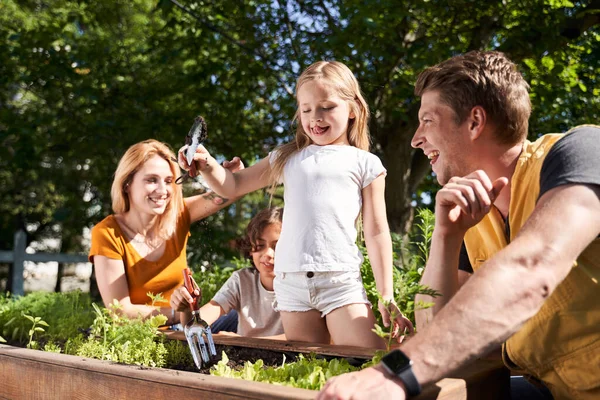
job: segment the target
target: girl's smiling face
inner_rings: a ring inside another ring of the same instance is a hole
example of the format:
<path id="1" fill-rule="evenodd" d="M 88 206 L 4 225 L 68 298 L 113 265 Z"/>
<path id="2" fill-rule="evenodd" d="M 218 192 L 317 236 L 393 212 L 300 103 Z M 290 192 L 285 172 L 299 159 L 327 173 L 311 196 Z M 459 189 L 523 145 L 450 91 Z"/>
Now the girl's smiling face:
<path id="1" fill-rule="evenodd" d="M 136 211 L 154 215 L 159 215 L 163 214 L 170 200 L 173 191 L 174 179 L 169 163 L 160 156 L 157 155 L 147 160 L 140 169 L 136 172 L 127 188 L 131 209 Z"/>
<path id="2" fill-rule="evenodd" d="M 349 120 L 355 118 L 348 101 L 341 98 L 331 86 L 326 84 L 320 80 L 312 80 L 303 84 L 298 90 L 297 98 L 300 115 L 300 122 L 305 132 L 314 143 L 318 145 L 349 145 L 347 133 Z"/>

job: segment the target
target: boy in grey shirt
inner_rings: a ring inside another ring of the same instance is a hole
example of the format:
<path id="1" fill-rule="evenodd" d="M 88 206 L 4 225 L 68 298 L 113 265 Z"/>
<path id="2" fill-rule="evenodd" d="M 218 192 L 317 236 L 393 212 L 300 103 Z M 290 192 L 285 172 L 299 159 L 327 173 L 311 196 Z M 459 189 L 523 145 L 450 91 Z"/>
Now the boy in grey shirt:
<path id="1" fill-rule="evenodd" d="M 248 224 L 242 246 L 246 254 L 252 258 L 253 267 L 235 271 L 232 275 L 215 295 L 211 301 L 201 307 L 200 312 L 203 319 L 210 325 L 219 318 L 234 309 L 238 312 L 238 321 L 237 334 L 250 337 L 267 337 L 285 339 L 279 313 L 272 308 L 276 297 L 273 291 L 274 269 L 274 250 L 280 235 L 283 211 L 282 207 L 273 207 L 260 211 Z M 193 299 L 184 287 L 177 289 L 171 297 L 171 305 L 175 310 L 181 302 L 188 303 Z M 185 315 L 182 320 L 188 320 L 192 316 Z"/>

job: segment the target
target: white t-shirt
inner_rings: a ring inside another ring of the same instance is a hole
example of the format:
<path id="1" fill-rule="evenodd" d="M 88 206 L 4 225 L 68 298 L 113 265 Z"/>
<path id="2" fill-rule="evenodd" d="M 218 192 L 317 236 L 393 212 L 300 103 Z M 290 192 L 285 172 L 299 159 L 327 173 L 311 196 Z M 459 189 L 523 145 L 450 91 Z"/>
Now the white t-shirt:
<path id="1" fill-rule="evenodd" d="M 278 335 L 284 333 L 282 324 L 279 313 L 273 310 L 273 304 L 275 300 L 275 295 L 273 291 L 269 291 L 265 289 L 260 281 L 260 274 L 254 268 L 245 268 L 234 272 L 231 276 L 215 295 L 212 300 L 218 303 L 226 313 L 233 309 L 237 310 L 238 314 L 238 322 L 237 333 L 242 336 L 253 337 L 261 337 Z"/>
<path id="2" fill-rule="evenodd" d="M 386 171 L 378 157 L 371 153 L 349 145 L 310 145 L 289 158 L 285 164 L 283 178 L 285 203 L 281 235 L 275 251 L 275 272 L 327 271 L 358 271 L 364 259 L 356 244 L 357 236 L 356 222 L 362 207 L 362 189 L 371 184 L 373 180 Z M 277 152 L 271 152 L 269 161 L 273 163 L 277 156 Z"/>

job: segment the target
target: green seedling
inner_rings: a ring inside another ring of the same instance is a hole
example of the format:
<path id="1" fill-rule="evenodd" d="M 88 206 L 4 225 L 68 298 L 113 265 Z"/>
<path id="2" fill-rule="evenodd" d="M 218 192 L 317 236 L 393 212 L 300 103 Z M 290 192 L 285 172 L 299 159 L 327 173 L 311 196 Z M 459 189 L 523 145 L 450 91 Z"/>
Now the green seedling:
<path id="1" fill-rule="evenodd" d="M 45 332 L 45 329 L 40 326 L 50 327 L 49 325 L 39 317 L 34 317 L 23 313 L 22 315 L 32 323 L 32 326 L 28 333 L 29 335 L 29 340 L 26 347 L 30 349 L 38 349 L 38 343 L 32 339 L 36 332 Z"/>
<path id="2" fill-rule="evenodd" d="M 394 320 L 401 314 L 397 312 L 395 307 L 390 307 L 393 301 L 389 300 L 385 300 L 378 294 L 379 301 L 383 303 L 386 309 L 391 310 L 390 315 L 390 326 L 386 330 L 381 326 L 379 324 L 375 324 L 372 331 L 385 341 L 386 341 L 386 349 L 389 351 L 391 348 L 392 342 L 394 338 Z"/>

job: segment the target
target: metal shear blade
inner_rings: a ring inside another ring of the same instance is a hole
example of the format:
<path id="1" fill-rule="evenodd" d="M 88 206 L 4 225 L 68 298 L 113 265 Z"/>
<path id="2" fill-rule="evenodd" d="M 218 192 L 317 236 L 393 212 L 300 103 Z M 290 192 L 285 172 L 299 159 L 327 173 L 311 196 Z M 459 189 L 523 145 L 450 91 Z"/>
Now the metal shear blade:
<path id="1" fill-rule="evenodd" d="M 202 116 L 195 117 L 194 123 L 192 127 L 188 133 L 186 137 L 186 143 L 188 147 L 186 151 L 186 158 L 188 165 L 192 164 L 196 151 L 200 144 L 206 140 L 207 136 L 207 128 L 206 123 Z"/>
<path id="2" fill-rule="evenodd" d="M 184 326 L 184 332 L 195 363 L 199 370 L 202 366 L 202 362 L 208 363 L 212 356 L 216 356 L 216 350 L 212 336 L 211 330 L 209 324 L 200 317 L 200 308 L 198 303 L 201 299 L 201 292 L 193 278 L 190 270 L 187 268 L 183 270 L 184 285 L 187 290 L 194 299 L 191 305 L 192 317 L 190 321 Z"/>

